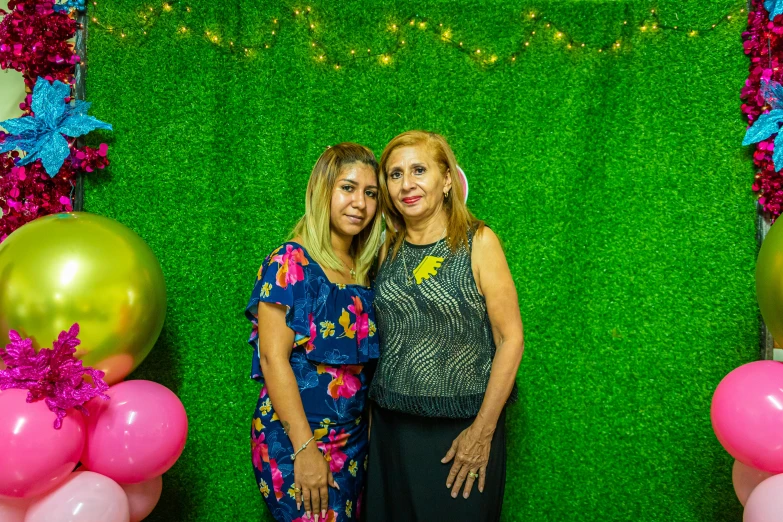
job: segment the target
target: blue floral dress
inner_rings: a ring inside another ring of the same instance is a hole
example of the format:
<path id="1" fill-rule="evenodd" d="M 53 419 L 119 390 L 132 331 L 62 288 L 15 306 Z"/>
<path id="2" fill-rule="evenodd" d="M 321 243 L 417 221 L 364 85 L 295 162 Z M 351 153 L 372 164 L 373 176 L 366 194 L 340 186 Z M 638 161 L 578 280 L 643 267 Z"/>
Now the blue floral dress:
<path id="1" fill-rule="evenodd" d="M 358 520 L 367 464 L 368 432 L 365 404 L 368 383 L 364 364 L 379 357 L 379 346 L 372 305 L 373 291 L 368 287 L 331 283 L 322 269 L 299 244 L 288 241 L 272 252 L 260 268 L 246 311 L 254 326 L 248 343 L 254 348 L 251 377 L 263 383 L 258 350 L 259 337 L 257 313 L 259 301 L 286 305 L 286 324 L 296 333 L 290 361 L 299 389 L 307 418 L 314 433 L 317 446 L 325 456 L 339 489 L 329 488 L 327 522 Z M 308 522 L 303 509 L 296 509 L 292 455 L 294 451 L 263 385 L 251 426 L 251 454 L 257 484 L 275 521 Z"/>

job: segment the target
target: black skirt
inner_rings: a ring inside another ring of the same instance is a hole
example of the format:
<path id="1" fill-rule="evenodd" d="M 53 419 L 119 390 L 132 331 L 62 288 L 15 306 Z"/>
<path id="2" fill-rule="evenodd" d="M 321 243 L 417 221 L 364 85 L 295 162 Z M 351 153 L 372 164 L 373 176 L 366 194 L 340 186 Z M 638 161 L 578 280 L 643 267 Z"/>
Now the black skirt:
<path id="1" fill-rule="evenodd" d="M 446 488 L 446 482 L 453 460 L 446 464 L 441 463 L 455 438 L 473 422 L 475 418 L 461 419 L 429 418 L 383 409 L 373 402 L 367 481 L 362 517 L 368 522 L 428 522 L 441 520 L 475 522 L 481 521 L 494 522 L 499 520 L 504 496 L 506 459 L 505 422 L 505 410 L 501 415 L 492 441 L 484 491 L 479 493 L 477 478 L 468 499 L 462 497 L 464 485 L 456 499 L 451 497 L 451 488 Z"/>

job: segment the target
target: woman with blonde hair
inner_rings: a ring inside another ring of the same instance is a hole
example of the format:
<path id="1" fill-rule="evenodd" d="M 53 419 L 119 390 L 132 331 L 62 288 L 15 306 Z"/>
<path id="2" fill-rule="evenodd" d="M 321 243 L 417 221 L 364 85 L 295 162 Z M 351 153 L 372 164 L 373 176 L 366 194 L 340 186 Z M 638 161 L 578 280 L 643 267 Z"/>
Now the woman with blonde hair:
<path id="1" fill-rule="evenodd" d="M 505 481 L 505 404 L 516 399 L 515 377 L 523 353 L 523 334 L 516 290 L 498 237 L 466 208 L 456 160 L 445 138 L 435 133 L 412 131 L 396 136 L 384 149 L 380 162 L 381 205 L 387 219 L 388 235 L 375 284 L 375 308 L 382 351 L 370 390 L 372 421 L 366 507 L 367 521 L 494 521 L 500 518 Z"/>
<path id="2" fill-rule="evenodd" d="M 342 143 L 327 149 L 316 162 L 307 187 L 305 213 L 293 230 L 293 237 L 268 255 L 258 273 L 245 314 L 254 323 L 249 342 L 254 349 L 251 376 L 263 384 L 251 424 L 251 453 L 256 482 L 273 518 L 278 521 L 342 521 L 356 518 L 360 511 L 366 465 L 368 423 L 365 411 L 367 380 L 365 365 L 378 357 L 378 339 L 372 306 L 373 292 L 368 286 L 368 273 L 380 244 L 383 224 L 377 211 L 378 199 L 377 162 L 371 150 L 353 143 Z"/>

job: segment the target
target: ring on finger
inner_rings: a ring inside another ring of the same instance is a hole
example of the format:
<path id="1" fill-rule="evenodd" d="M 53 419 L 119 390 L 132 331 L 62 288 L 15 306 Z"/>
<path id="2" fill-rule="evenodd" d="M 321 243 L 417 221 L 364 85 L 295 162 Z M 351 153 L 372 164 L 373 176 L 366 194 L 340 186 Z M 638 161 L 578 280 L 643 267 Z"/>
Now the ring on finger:
<path id="1" fill-rule="evenodd" d="M 479 477 L 479 474 L 473 471 L 469 471 L 468 476 L 474 479 Z"/>

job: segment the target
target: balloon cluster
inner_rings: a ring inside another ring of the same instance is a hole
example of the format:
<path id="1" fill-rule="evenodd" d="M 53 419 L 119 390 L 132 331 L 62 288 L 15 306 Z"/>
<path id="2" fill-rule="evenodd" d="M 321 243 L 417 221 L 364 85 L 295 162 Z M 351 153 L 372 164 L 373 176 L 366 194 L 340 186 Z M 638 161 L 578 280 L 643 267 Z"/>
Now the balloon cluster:
<path id="1" fill-rule="evenodd" d="M 0 370 L 0 522 L 137 522 L 151 514 L 162 492 L 162 476 L 177 460 L 185 447 L 188 423 L 184 406 L 173 392 L 158 383 L 142 380 L 121 381 L 148 355 L 161 330 L 165 312 L 165 289 L 161 268 L 148 246 L 135 233 L 113 220 L 85 213 L 68 213 L 42 217 L 14 231 L 0 246 L 0 333 L 13 339 L 3 354 L 8 369 Z M 61 333 L 52 351 L 38 346 L 58 329 L 77 322 L 82 326 L 81 344 L 77 338 L 78 326 Z M 111 387 L 101 381 L 103 371 Z M 93 386 L 81 381 L 86 374 Z M 91 368 L 81 368 L 89 361 Z"/>
<path id="2" fill-rule="evenodd" d="M 765 360 L 748 363 L 732 371 L 720 382 L 713 396 L 711 408 L 712 425 L 719 442 L 735 459 L 732 478 L 736 494 L 745 508 L 743 522 L 783 522 L 783 363 Z M 757 296 L 761 312 L 767 326 L 775 338 L 783 341 L 783 220 L 779 219 L 771 228 L 763 243 L 757 260 L 756 273 Z"/>

